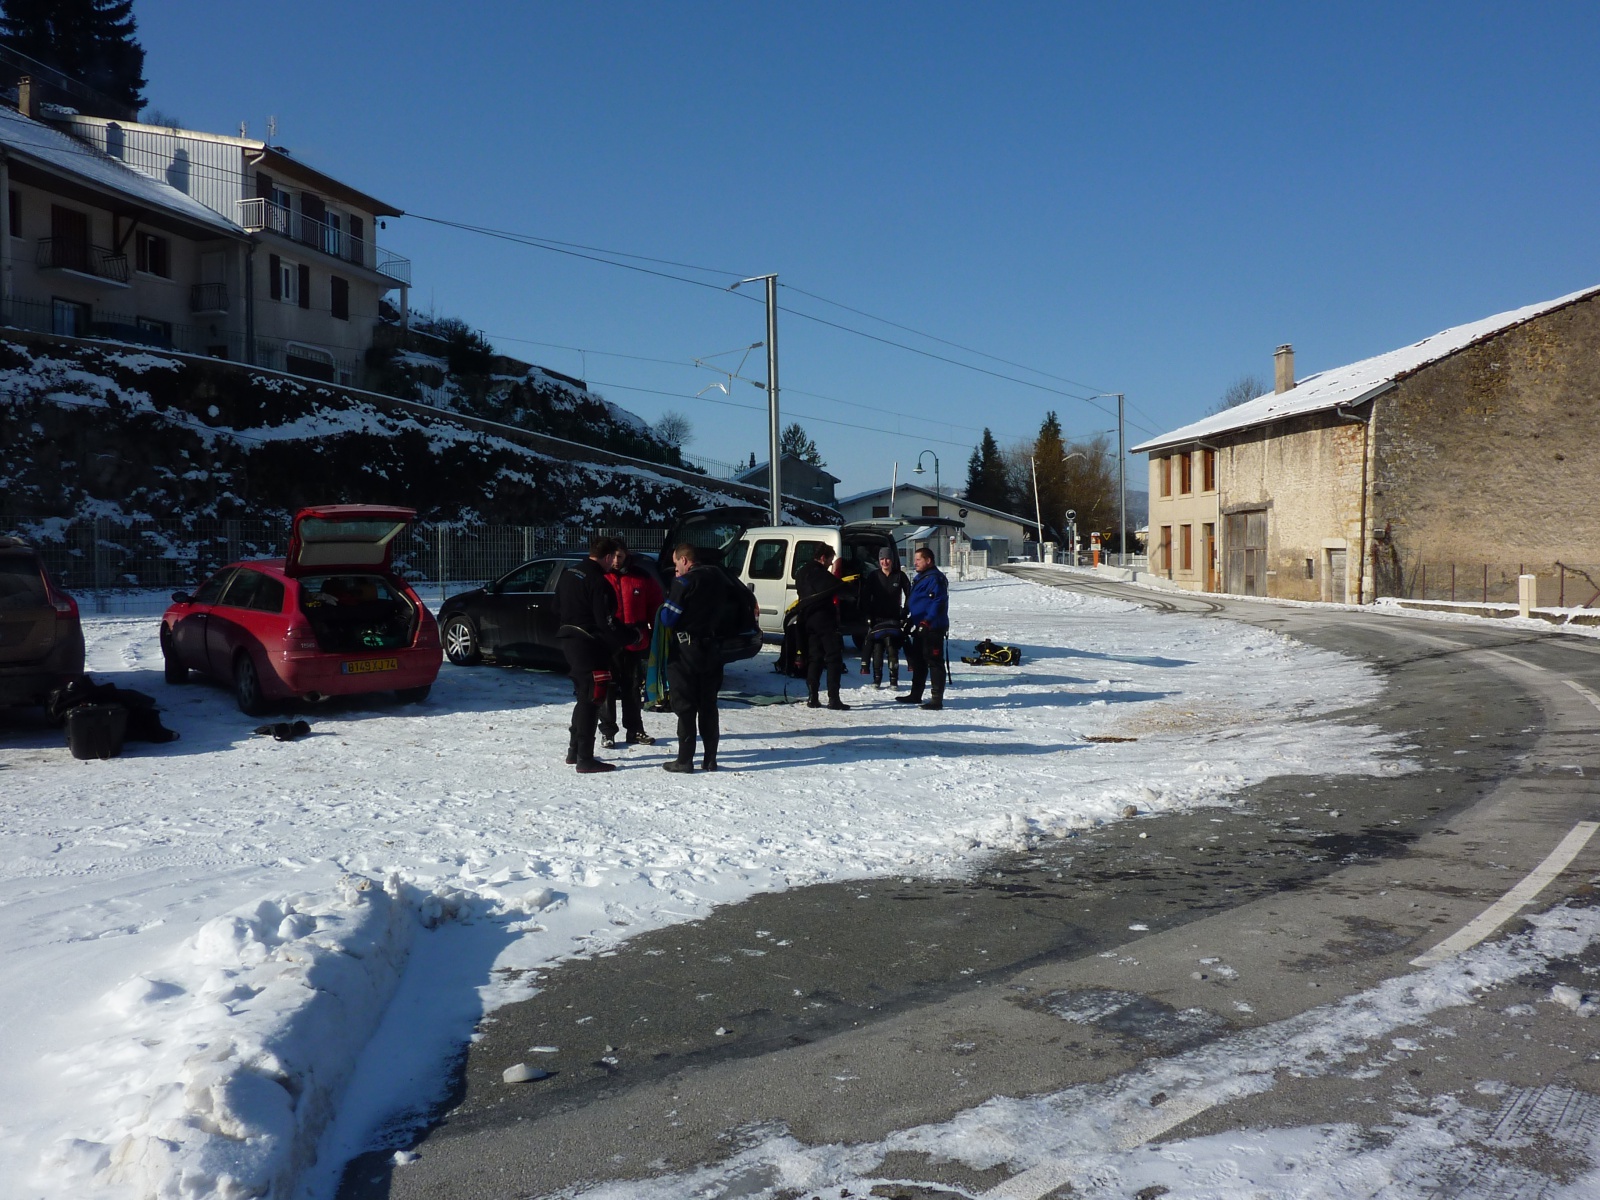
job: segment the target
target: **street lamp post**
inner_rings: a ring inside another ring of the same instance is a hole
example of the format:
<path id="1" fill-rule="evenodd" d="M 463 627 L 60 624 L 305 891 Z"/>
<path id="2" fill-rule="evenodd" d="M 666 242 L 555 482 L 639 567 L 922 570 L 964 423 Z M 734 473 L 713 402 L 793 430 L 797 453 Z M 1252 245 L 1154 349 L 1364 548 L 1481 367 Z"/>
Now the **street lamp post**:
<path id="1" fill-rule="evenodd" d="M 922 463 L 924 457 L 932 456 L 934 463 L 936 503 L 936 516 L 942 516 L 942 489 L 940 483 L 940 467 L 938 455 L 930 450 L 924 450 L 919 455 L 914 473 L 919 474 L 925 473 Z M 934 540 L 936 545 L 938 541 L 937 535 Z"/>
<path id="2" fill-rule="evenodd" d="M 769 520 L 774 527 L 782 524 L 779 406 L 776 285 L 777 275 L 773 273 L 744 279 L 732 284 L 729 290 L 735 290 L 743 284 L 760 280 L 765 282 L 767 327 L 766 343 L 768 364 L 769 440 Z"/>
<path id="3" fill-rule="evenodd" d="M 942 492 L 939 480 L 939 460 L 937 454 L 929 450 L 924 450 L 919 455 L 914 473 L 919 474 L 925 473 L 922 463 L 924 457 L 932 456 L 934 461 L 936 502 L 936 515 L 942 515 Z"/>
<path id="4" fill-rule="evenodd" d="M 1125 430 L 1124 407 L 1125 397 L 1123 393 L 1105 393 L 1083 398 L 1087 401 L 1115 397 L 1118 403 L 1117 416 L 1118 451 L 1119 525 L 1119 545 L 1118 566 L 1125 565 L 1127 545 L 1126 511 L 1125 460 Z"/>

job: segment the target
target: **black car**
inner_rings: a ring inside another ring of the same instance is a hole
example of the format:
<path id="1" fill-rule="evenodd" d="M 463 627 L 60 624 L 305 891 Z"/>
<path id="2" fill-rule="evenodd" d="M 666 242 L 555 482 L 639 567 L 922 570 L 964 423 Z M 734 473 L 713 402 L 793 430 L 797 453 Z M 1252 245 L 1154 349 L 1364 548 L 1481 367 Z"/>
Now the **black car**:
<path id="1" fill-rule="evenodd" d="M 487 658 L 495 662 L 566 669 L 566 659 L 556 636 L 558 625 L 553 591 L 562 571 L 586 557 L 577 552 L 531 560 L 482 587 L 449 597 L 439 609 L 438 619 L 445 655 L 454 665 L 477 665 Z M 723 639 L 722 660 L 727 663 L 757 655 L 762 645 L 753 598 L 746 628 Z"/>
<path id="2" fill-rule="evenodd" d="M 0 705 L 26 705 L 42 703 L 47 693 L 70 678 L 83 674 L 85 646 L 77 603 L 54 582 L 35 549 L 19 539 L 0 536 Z"/>

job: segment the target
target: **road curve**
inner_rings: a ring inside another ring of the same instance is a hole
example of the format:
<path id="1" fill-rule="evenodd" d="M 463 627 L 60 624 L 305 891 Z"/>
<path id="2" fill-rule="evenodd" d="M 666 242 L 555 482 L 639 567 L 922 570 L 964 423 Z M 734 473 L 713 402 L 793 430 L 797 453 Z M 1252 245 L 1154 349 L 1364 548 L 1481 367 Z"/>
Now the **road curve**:
<path id="1" fill-rule="evenodd" d="M 1077 572 L 1024 567 L 1010 572 L 1042 584 L 1111 596 L 1172 613 L 1245 622 L 1372 662 L 1389 684 L 1364 719 L 1408 736 L 1420 771 L 1394 777 L 1272 780 L 1247 790 L 1235 806 L 1112 825 L 1068 842 L 1000 859 L 968 882 L 825 885 L 758 897 L 695 923 L 638 936 L 613 957 L 565 964 L 543 976 L 538 997 L 497 1012 L 467 1056 L 450 1109 L 419 1144 L 420 1159 L 399 1171 L 381 1154 L 351 1164 L 340 1196 L 493 1198 L 549 1195 L 607 1179 L 646 1179 L 727 1158 L 747 1131 L 782 1126 L 803 1144 L 872 1142 L 895 1130 L 946 1119 L 993 1096 L 1035 1094 L 1117 1077 L 1178 1047 L 1152 1033 L 1067 1024 L 1049 1011 L 1049 998 L 1100 987 L 1148 998 L 1153 1014 L 1195 1009 L 1217 1015 L 1205 1037 L 1266 1025 L 1393 978 L 1472 928 L 1490 939 L 1518 926 L 1518 914 L 1583 892 L 1600 865 L 1600 842 L 1573 834 L 1600 814 L 1600 645 L 1570 636 L 1313 606 L 1156 592 Z M 1600 1093 L 1600 1070 L 1550 1036 L 1515 1033 L 1516 1063 L 1498 1057 L 1511 1018 L 1483 1012 L 1474 1037 L 1422 1067 L 1380 1065 L 1368 1087 L 1459 1089 L 1475 1077 L 1558 1079 Z M 1151 1136 L 1348 1119 L 1349 1090 L 1335 1081 L 1286 1083 L 1268 1097 L 1174 1108 Z M 1054 1182 L 927 1160 L 905 1165 L 901 1176 L 944 1183 L 954 1195 L 1045 1196 Z M 559 1031 L 564 1051 L 588 1064 L 537 1090 L 501 1087 L 498 1068 Z M 783 962 L 739 956 L 760 929 L 784 928 L 795 949 Z M 1196 969 L 1205 957 L 1226 958 L 1230 977 Z M 1533 877 L 1541 886 L 1519 903 L 1513 886 Z M 1137 911 L 1149 928 L 1130 940 L 1128 913 Z M 707 1035 L 714 1026 L 740 1031 L 733 1045 Z M 1580 840 L 1565 863 L 1551 856 Z"/>

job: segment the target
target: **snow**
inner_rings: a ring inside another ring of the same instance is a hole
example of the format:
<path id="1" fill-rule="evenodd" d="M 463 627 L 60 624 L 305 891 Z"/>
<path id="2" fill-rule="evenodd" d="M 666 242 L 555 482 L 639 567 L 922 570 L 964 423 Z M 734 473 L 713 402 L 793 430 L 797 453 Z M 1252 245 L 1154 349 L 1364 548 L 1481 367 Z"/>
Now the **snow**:
<path id="1" fill-rule="evenodd" d="M 240 228 L 169 184 L 140 173 L 83 142 L 9 108 L 0 105 L 0 145 L 21 160 L 40 163 L 57 172 L 63 172 L 85 180 L 98 189 L 107 189 L 143 205 L 152 205 L 219 232 L 243 239 Z"/>
<path id="2" fill-rule="evenodd" d="M 183 740 L 100 763 L 72 761 L 55 730 L 25 726 L 7 741 L 0 806 L 0 948 L 0 1075 L 0 1196 L 281 1195 L 300 1177 L 311 1196 L 328 1196 L 339 1162 L 414 1117 L 439 1095 L 442 1068 L 488 1009 L 529 993 L 528 972 L 568 957 L 607 953 L 625 938 L 767 890 L 831 879 L 963 873 L 986 856 L 1124 816 L 1227 803 L 1244 786 L 1272 775 L 1406 771 L 1395 741 L 1351 720 L 1382 686 L 1365 665 L 1247 626 L 1173 616 L 1003 578 L 953 585 L 954 638 L 967 645 L 983 636 L 1025 647 L 1021 668 L 960 670 L 944 712 L 907 711 L 885 692 L 852 687 L 855 712 L 822 716 L 798 706 L 724 706 L 723 773 L 677 778 L 659 771 L 673 744 L 609 755 L 631 769 L 583 778 L 560 766 L 572 693 L 565 679 L 540 672 L 446 667 L 424 706 L 355 701 L 310 711 L 313 736 L 287 744 L 256 736 L 221 688 L 164 684 L 151 616 L 85 617 L 91 672 L 157 696 Z M 768 653 L 729 671 L 730 689 L 783 691 Z"/>
<path id="3" fill-rule="evenodd" d="M 1536 317 L 1600 293 L 1600 287 L 1592 287 L 1548 301 L 1537 303 L 1441 331 L 1414 344 L 1305 378 L 1283 393 L 1270 393 L 1166 433 L 1131 448 L 1129 453 L 1140 453 L 1305 414 L 1356 404 L 1405 375 Z"/>

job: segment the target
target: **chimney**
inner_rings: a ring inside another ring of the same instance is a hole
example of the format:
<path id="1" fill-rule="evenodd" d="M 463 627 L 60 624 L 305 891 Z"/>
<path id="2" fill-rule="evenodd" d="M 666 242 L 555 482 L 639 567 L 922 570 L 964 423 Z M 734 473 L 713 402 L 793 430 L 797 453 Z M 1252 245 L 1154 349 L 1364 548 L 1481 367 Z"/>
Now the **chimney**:
<path id="1" fill-rule="evenodd" d="M 1291 344 L 1283 344 L 1276 348 L 1274 355 L 1275 379 L 1275 394 L 1281 394 L 1296 387 L 1294 375 L 1294 352 Z"/>
<path id="2" fill-rule="evenodd" d="M 24 75 L 19 77 L 17 87 L 18 98 L 17 103 L 18 112 L 24 116 L 35 120 L 39 119 L 39 95 L 30 76 Z"/>

